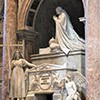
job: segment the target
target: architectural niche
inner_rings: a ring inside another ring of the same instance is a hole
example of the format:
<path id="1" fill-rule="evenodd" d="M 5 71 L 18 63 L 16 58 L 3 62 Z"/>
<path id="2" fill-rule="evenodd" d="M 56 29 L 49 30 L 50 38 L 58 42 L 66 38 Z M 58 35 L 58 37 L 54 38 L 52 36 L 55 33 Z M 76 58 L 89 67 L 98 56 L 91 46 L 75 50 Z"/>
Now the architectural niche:
<path id="1" fill-rule="evenodd" d="M 63 53 L 62 51 L 56 52 L 52 52 L 48 54 L 35 54 L 34 49 L 39 50 L 39 48 L 43 48 L 48 47 L 48 41 L 49 41 L 51 37 L 55 37 L 55 27 L 53 19 L 53 15 L 55 15 L 55 8 L 59 5 L 63 7 L 68 13 L 72 21 L 72 23 L 75 29 L 82 38 L 84 38 L 84 23 L 80 22 L 79 19 L 80 17 L 84 17 L 84 10 L 83 6 L 82 1 L 78 2 L 78 5 L 76 6 L 77 1 L 70 1 L 70 2 L 66 0 L 65 2 L 60 0 L 58 1 L 54 0 L 52 1 L 48 0 L 48 2 L 45 0 L 33 0 L 35 1 L 31 1 L 26 3 L 29 6 L 24 9 L 28 12 L 21 12 L 27 16 L 24 15 L 23 18 L 25 20 L 19 19 L 19 21 L 19 22 L 23 21 L 25 23 L 22 23 L 18 26 L 19 30 L 17 31 L 18 41 L 23 41 L 24 39 L 25 47 L 25 52 L 28 52 L 29 57 L 31 62 L 38 66 L 37 67 L 36 69 L 32 68 L 25 72 L 27 73 L 24 73 L 28 76 L 26 80 L 27 95 L 26 98 L 28 100 L 30 99 L 39 100 L 40 97 L 41 99 L 42 100 L 49 100 L 48 97 L 52 98 L 51 99 L 51 100 L 55 100 L 57 98 L 59 99 L 61 96 L 62 87 L 58 86 L 55 85 L 55 79 L 58 83 L 56 84 L 58 84 L 66 77 L 67 73 L 70 73 L 73 78 L 74 82 L 76 80 L 81 80 L 80 83 L 77 83 L 76 81 L 77 87 L 81 82 L 83 85 L 83 87 L 78 86 L 82 89 L 80 89 L 82 99 L 84 99 L 85 93 L 85 88 L 86 90 L 85 83 L 85 58 L 85 52 L 86 51 L 82 50 L 71 51 L 68 55 Z M 63 88 L 64 94 L 63 98 L 64 96 L 65 99 L 67 95 L 66 92 L 65 87 Z M 37 34 L 38 40 L 36 40 L 36 36 Z M 34 45 L 37 41 L 39 41 L 38 43 Z M 71 2 L 71 6 L 67 6 L 70 4 Z M 77 11 L 77 14 L 73 12 Z M 76 75 L 77 71 L 79 74 Z M 19 17 L 20 19 L 20 14 L 19 12 Z M 71 8 L 73 5 L 73 9 Z M 24 7 L 23 5 L 22 9 Z M 38 49 L 36 48 L 39 47 Z M 77 75 L 77 79 L 76 77 Z"/>
<path id="2" fill-rule="evenodd" d="M 43 98 L 47 99 L 50 95 L 51 100 L 55 100 L 56 98 L 60 99 L 60 97 L 66 98 L 68 94 L 67 94 L 65 85 L 67 80 L 66 79 L 67 74 L 70 73 L 71 77 L 72 77 L 72 81 L 75 81 L 77 79 L 81 80 L 79 84 L 78 80 L 76 83 L 74 83 L 78 86 L 82 81 L 84 86 L 82 87 L 80 86 L 77 88 L 81 88 L 79 91 L 83 93 L 85 97 L 85 65 L 84 66 L 85 60 L 85 51 L 83 50 L 76 50 L 72 51 L 67 54 L 66 55 L 63 51 L 55 52 L 51 52 L 48 54 L 38 54 L 39 52 L 39 48 L 44 48 L 48 47 L 48 43 L 51 37 L 55 37 L 55 27 L 53 19 L 53 15 L 55 15 L 55 8 L 60 5 L 62 7 L 67 11 L 69 15 L 75 30 L 78 34 L 80 36 L 84 39 L 84 23 L 80 22 L 79 19 L 80 17 L 84 17 L 84 10 L 83 6 L 82 1 L 74 1 L 64 0 L 66 1 L 58 0 L 60 1 L 52 0 L 53 1 L 47 0 L 34 0 L 26 1 L 28 0 L 24 1 L 26 2 L 22 1 L 20 6 L 18 10 L 18 23 L 17 38 L 17 42 L 20 43 L 24 44 L 24 57 L 29 61 L 35 64 L 37 68 L 23 69 L 22 67 L 22 72 L 24 70 L 23 74 L 25 74 L 25 83 L 26 83 L 25 87 L 27 95 L 23 94 L 25 95 L 25 99 L 28 100 L 35 98 L 34 100 L 41 98 L 44 100 Z M 13 26 L 16 25 L 17 21 L 15 21 L 15 23 L 13 19 L 14 24 Z M 18 61 L 14 67 L 18 66 Z M 10 72 L 14 70 L 15 70 L 15 68 L 11 70 L 8 71 Z M 63 81 L 63 86 L 60 86 Z M 10 89 L 8 93 L 12 92 Z M 22 62 L 23 66 L 20 66 L 21 67 L 25 66 Z M 12 31 L 11 30 L 12 33 L 8 35 L 10 35 L 14 32 Z M 64 95 L 62 95 L 62 92 L 64 92 Z M 83 97 L 83 95 L 77 97 Z M 13 2 L 15 6 L 15 4 L 17 3 Z M 74 73 L 76 71 L 77 75 Z M 16 33 L 16 30 L 13 31 Z M 14 98 L 16 97 L 13 94 Z M 9 97 L 12 99 L 12 96 Z M 84 90 L 82 90 L 82 88 L 84 88 Z M 77 7 L 76 5 L 77 2 Z M 76 11 L 77 13 L 74 12 Z M 15 15 L 16 17 L 16 12 Z M 12 76 L 13 78 L 13 73 Z M 47 96 L 46 98 L 44 97 Z"/>
<path id="3" fill-rule="evenodd" d="M 47 0 L 49 1 L 43 0 L 35 0 L 27 2 L 27 0 L 24 3 L 23 1 L 23 6 L 21 8 L 19 15 L 19 23 L 20 23 L 18 27 L 20 28 L 18 29 L 22 29 L 21 26 L 26 29 L 30 30 L 31 28 L 31 30 L 39 32 L 39 47 L 46 47 L 48 46 L 48 42 L 52 36 L 55 36 L 55 27 L 54 23 L 53 18 L 52 18 L 55 13 L 55 8 L 59 5 L 63 7 L 68 13 L 69 15 L 75 30 L 79 35 L 79 36 L 83 38 L 85 37 L 84 28 L 84 24 L 81 22 L 79 20 L 80 17 L 84 17 L 85 16 L 84 11 L 85 11 L 84 8 L 85 4 L 82 3 L 85 1 L 69 0 L 71 1 L 67 0 L 63 1 L 61 0 L 57 1 L 55 0 L 51 1 Z M 46 38 L 42 37 L 45 36 Z M 21 14 L 23 15 L 20 15 Z"/>
<path id="4" fill-rule="evenodd" d="M 35 54 L 30 55 L 30 57 L 32 61 L 32 63 L 37 63 L 40 65 L 37 65 L 37 69 L 29 69 L 25 75 L 29 77 L 26 80 L 26 86 L 30 86 L 28 88 L 27 96 L 26 100 L 33 100 L 34 97 L 39 100 L 42 98 L 44 100 L 51 100 L 52 98 L 51 96 L 55 97 L 58 99 L 57 97 L 62 97 L 62 95 L 61 94 L 59 95 L 59 91 L 56 92 L 58 93 L 56 96 L 52 94 L 55 92 L 49 91 L 48 93 L 44 94 L 42 93 L 45 93 L 45 89 L 52 90 L 52 86 L 55 86 L 51 84 L 51 78 L 47 76 L 52 76 L 52 78 L 56 79 L 55 75 L 53 76 L 53 75 L 52 72 L 58 70 L 56 71 L 60 70 L 58 69 L 53 68 L 56 66 L 56 68 L 60 66 L 62 67 L 64 65 L 60 64 L 63 58 L 63 61 L 70 63 L 70 61 L 72 65 L 76 65 L 72 63 L 74 61 L 78 62 L 77 64 L 85 67 L 84 61 L 85 56 L 85 52 L 82 50 L 78 50 L 80 51 L 74 51 L 69 53 L 69 55 L 66 55 L 62 52 L 46 54 L 38 55 L 40 54 Z M 86 20 L 86 25 L 85 30 L 87 38 L 86 39 L 86 61 L 87 85 L 87 90 L 86 99 L 89 100 L 98 100 L 98 99 L 100 96 L 100 89 L 97 87 L 99 87 L 100 79 L 100 74 L 99 69 L 100 69 L 99 65 L 100 65 L 99 61 L 100 57 L 100 52 L 99 54 L 100 49 L 99 42 L 98 42 L 100 39 L 99 34 L 100 30 L 99 26 L 100 23 L 98 22 L 100 19 L 99 7 L 100 3 L 98 0 L 83 0 L 80 2 L 83 2 L 84 6 L 85 12 L 87 11 L 87 13 L 85 13 Z M 18 28 L 18 31 L 23 32 L 22 35 L 23 37 L 23 33 L 25 32 L 34 33 L 34 31 L 39 31 L 37 24 L 37 19 L 39 15 L 37 14 L 42 13 L 38 10 L 42 9 L 45 0 L 20 0 L 22 4 L 21 3 L 20 8 L 18 14 L 18 23 L 17 22 L 13 20 L 11 22 L 11 18 L 16 18 L 16 13 L 14 12 L 9 12 L 10 16 L 5 16 L 6 19 L 7 17 L 7 22 L 5 27 L 4 25 L 4 29 L 9 28 L 7 31 L 7 33 L 11 33 L 10 36 L 12 36 L 13 30 L 16 30 L 16 28 L 9 27 L 11 23 L 12 27 L 13 26 L 17 24 Z M 2 63 L 4 63 L 3 68 L 3 73 L 2 94 L 2 100 L 8 100 L 9 96 L 8 95 L 9 86 L 8 85 L 9 81 L 8 78 L 9 68 L 7 56 L 4 55 L 7 54 L 7 51 L 6 48 L 3 57 L 5 61 Z M 29 12 L 32 10 L 33 13 L 35 11 L 30 8 L 34 2 L 37 2 L 35 6 L 33 7 L 38 8 L 36 11 L 34 19 L 30 19 L 33 21 L 30 25 L 30 23 L 27 23 L 28 17 Z M 8 7 L 7 10 L 12 10 L 8 8 L 11 8 L 16 11 L 16 3 L 12 1 L 15 1 L 17 0 L 9 0 L 9 4 L 6 6 Z M 47 44 L 50 37 L 47 37 L 46 44 L 40 45 L 40 47 L 45 47 L 49 44 Z M 85 82 L 85 78 L 83 78 L 83 80 L 77 77 L 75 80 L 80 82 Z M 74 3 L 75 0 L 66 0 L 67 3 L 67 1 L 69 2 L 73 1 L 73 5 L 74 4 L 77 5 L 75 1 Z M 63 71 L 71 71 L 76 72 L 77 70 L 73 68 L 75 70 L 71 70 L 67 69 Z M 34 85 L 38 87 L 39 86 L 39 93 L 34 87 Z M 19 34 L 18 39 L 20 41 L 24 40 L 22 39 L 24 38 L 19 38 L 21 37 Z M 1 10 L 1 4 L 3 0 L 0 0 L 0 12 Z M 25 37 L 25 41 L 27 41 L 27 36 L 29 36 L 29 34 Z M 39 78 L 34 78 L 37 77 L 38 77 L 37 72 L 40 75 Z M 69 15 L 71 16 L 70 9 L 69 11 Z M 60 0 L 56 0 L 59 4 Z M 45 62 L 51 63 L 49 64 L 45 64 Z M 12 2 L 15 4 L 15 6 L 12 5 Z M 34 29 L 31 32 L 30 31 L 30 29 Z M 78 61 L 78 59 L 80 59 L 80 64 Z M 34 83 L 34 79 L 38 79 L 35 81 Z M 79 75 L 81 76 L 81 74 L 76 73 Z M 86 7 L 85 9 L 85 5 L 87 3 Z M 13 43 L 13 41 L 9 41 L 12 43 Z M 38 81 L 39 83 L 39 85 L 37 85 Z M 14 16 L 11 15 L 14 13 Z M 84 16 L 79 16 L 79 17 L 83 17 Z M 63 64 L 66 65 L 68 67 L 67 65 L 69 64 Z M 72 76 L 76 76 L 75 74 Z M 62 91 L 60 91 L 60 93 L 62 93 Z M 65 9 L 67 10 L 66 6 Z M 55 1 L 54 0 L 50 0 L 53 1 Z M 81 0 L 76 0 L 78 1 L 79 1 Z M 0 17 L 1 19 L 2 17 L 2 16 Z M 16 31 L 13 32 L 16 33 Z M 14 34 L 13 34 L 14 36 L 16 35 Z M 74 60 L 71 59 L 74 58 Z M 82 81 L 78 81 L 80 80 L 82 80 Z M 30 85 L 28 84 L 29 82 L 30 84 Z M 71 66 L 74 67 L 76 66 Z M 47 98 L 44 97 L 46 96 Z M 61 0 L 63 1 L 65 0 Z M 23 31 L 24 28 L 24 32 Z M 54 60 L 54 64 L 53 62 Z M 50 71 L 50 75 L 49 73 Z M 1 83 L 1 79 L 0 82 Z M 41 92 L 41 96 L 40 94 Z"/>

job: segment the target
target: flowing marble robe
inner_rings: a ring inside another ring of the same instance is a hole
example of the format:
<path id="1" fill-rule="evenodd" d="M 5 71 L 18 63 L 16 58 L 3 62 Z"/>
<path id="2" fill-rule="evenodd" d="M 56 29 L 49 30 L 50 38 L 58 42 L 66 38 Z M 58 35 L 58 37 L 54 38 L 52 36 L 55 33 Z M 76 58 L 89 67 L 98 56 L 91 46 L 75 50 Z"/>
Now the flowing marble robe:
<path id="1" fill-rule="evenodd" d="M 57 42 L 58 42 L 61 48 L 64 53 L 68 54 L 70 50 L 71 51 L 76 50 L 85 49 L 85 41 L 79 37 L 73 28 L 72 24 L 71 24 L 68 14 L 64 11 L 66 10 L 62 10 L 61 14 L 57 17 L 54 17 L 54 18 L 56 25 L 56 38 L 55 38 Z"/>
<path id="2" fill-rule="evenodd" d="M 33 67 L 35 66 L 35 65 L 28 62 L 24 59 L 20 59 L 16 60 L 12 60 L 12 69 L 11 76 L 11 80 L 10 84 L 11 82 L 10 87 L 10 93 L 9 97 L 12 98 L 24 98 L 26 96 L 25 87 L 25 73 L 23 69 L 26 65 Z"/>

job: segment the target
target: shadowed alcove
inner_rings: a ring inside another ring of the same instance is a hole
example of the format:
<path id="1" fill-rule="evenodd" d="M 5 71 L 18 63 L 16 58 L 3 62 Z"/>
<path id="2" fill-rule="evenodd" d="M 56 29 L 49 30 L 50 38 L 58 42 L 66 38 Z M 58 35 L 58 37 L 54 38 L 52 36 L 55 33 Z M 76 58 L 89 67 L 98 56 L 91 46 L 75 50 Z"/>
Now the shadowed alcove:
<path id="1" fill-rule="evenodd" d="M 55 24 L 53 18 L 53 17 L 56 13 L 55 14 L 55 9 L 57 6 L 61 6 L 62 8 L 66 10 L 70 17 L 70 19 L 75 30 L 79 36 L 83 38 L 85 37 L 84 30 L 84 23 L 80 22 L 79 19 L 80 17 L 84 17 L 84 10 L 82 0 L 35 0 L 31 3 L 26 19 L 26 25 L 30 27 L 35 31 L 39 32 L 39 47 L 44 48 L 42 47 L 46 47 L 48 46 L 48 42 L 53 35 L 54 38 L 55 34 Z"/>

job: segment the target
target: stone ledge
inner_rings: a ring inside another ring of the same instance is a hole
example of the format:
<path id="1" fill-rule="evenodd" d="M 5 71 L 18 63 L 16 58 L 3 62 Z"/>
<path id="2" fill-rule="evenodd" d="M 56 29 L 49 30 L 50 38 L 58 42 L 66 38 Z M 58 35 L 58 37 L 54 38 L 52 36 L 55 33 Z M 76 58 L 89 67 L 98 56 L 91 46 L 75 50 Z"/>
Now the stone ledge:
<path id="1" fill-rule="evenodd" d="M 31 58 L 31 60 L 44 59 L 57 57 L 66 56 L 64 55 L 68 56 L 78 55 L 82 54 L 80 55 L 85 55 L 85 50 L 77 50 L 73 51 L 70 51 L 68 55 L 67 55 L 64 53 L 62 52 L 64 51 L 58 52 L 54 52 L 47 54 L 35 54 L 30 56 Z"/>
<path id="2" fill-rule="evenodd" d="M 34 63 L 36 65 L 40 65 L 46 63 L 50 64 L 63 65 L 66 63 L 67 65 L 65 66 L 69 68 L 73 67 L 74 69 L 74 67 L 80 72 L 84 75 L 85 75 L 85 50 L 78 50 L 74 51 L 69 52 L 69 54 L 67 55 L 62 52 L 58 52 L 46 54 L 38 54 L 32 55 L 30 56 L 32 63 Z"/>

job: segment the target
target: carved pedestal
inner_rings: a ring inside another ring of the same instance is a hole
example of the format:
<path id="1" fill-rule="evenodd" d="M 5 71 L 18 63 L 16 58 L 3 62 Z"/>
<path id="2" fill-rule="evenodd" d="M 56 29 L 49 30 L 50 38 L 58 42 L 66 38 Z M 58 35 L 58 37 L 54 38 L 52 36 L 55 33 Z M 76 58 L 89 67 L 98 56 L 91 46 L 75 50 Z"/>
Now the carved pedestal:
<path id="1" fill-rule="evenodd" d="M 82 75 L 85 75 L 85 51 L 81 50 L 76 50 L 78 51 L 73 51 L 66 55 L 62 52 L 58 52 L 46 54 L 41 54 L 31 55 L 32 64 L 33 63 L 37 65 L 37 70 L 33 69 L 30 69 L 28 73 L 28 86 L 29 86 L 28 90 L 28 94 L 33 95 L 33 94 L 35 95 L 35 99 L 33 100 L 40 100 L 37 98 L 41 98 L 41 100 L 49 100 L 46 95 L 48 94 L 52 94 L 52 99 L 50 100 L 65 100 L 67 96 L 67 93 L 65 89 L 59 88 L 59 86 L 57 86 L 56 82 L 58 82 L 58 83 L 65 78 L 68 73 L 70 73 L 73 78 L 74 81 L 78 86 L 79 84 L 79 89 L 83 92 L 84 96 L 85 94 L 85 81 L 86 81 L 84 76 Z M 80 87 L 80 86 L 84 86 L 82 87 Z M 38 94 L 39 96 L 36 95 Z"/>
<path id="2" fill-rule="evenodd" d="M 41 54 L 31 55 L 31 59 L 33 63 L 37 65 L 45 63 L 56 64 L 61 65 L 66 64 L 66 66 L 68 66 L 70 68 L 75 68 L 84 75 L 85 75 L 85 51 L 83 50 L 78 50 L 76 51 L 72 51 L 67 55 L 62 52 L 58 52 L 46 54 Z"/>
<path id="3" fill-rule="evenodd" d="M 65 65 L 67 64 L 62 65 L 58 65 L 54 64 L 43 63 L 43 64 L 37 66 L 37 69 L 33 68 L 29 69 L 27 73 L 26 71 L 26 75 L 28 75 L 28 77 L 26 81 L 28 86 L 27 91 L 28 89 L 27 96 L 27 100 L 64 100 L 66 99 L 67 95 L 67 91 L 65 87 L 66 82 L 65 80 L 68 74 L 69 75 L 71 76 L 73 81 L 75 81 L 75 84 L 79 86 L 80 88 L 84 88 L 85 90 L 85 78 L 76 70 L 78 69 L 73 68 L 69 68 L 69 67 Z M 68 72 L 69 70 L 70 72 L 70 73 Z M 65 99 L 63 99 L 64 97 Z M 83 87 L 80 87 L 81 86 Z"/>

